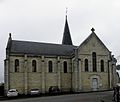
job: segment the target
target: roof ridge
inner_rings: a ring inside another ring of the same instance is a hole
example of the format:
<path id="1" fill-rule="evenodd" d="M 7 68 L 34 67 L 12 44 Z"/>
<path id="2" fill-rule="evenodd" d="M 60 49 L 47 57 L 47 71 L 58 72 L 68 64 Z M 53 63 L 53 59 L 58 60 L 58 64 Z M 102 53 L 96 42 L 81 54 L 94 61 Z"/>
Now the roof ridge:
<path id="1" fill-rule="evenodd" d="M 18 40 L 13 40 L 11 41 L 23 42 L 32 43 L 45 44 L 53 45 L 66 46 L 75 46 L 73 45 L 66 45 L 54 43 L 43 42 L 31 41 Z"/>

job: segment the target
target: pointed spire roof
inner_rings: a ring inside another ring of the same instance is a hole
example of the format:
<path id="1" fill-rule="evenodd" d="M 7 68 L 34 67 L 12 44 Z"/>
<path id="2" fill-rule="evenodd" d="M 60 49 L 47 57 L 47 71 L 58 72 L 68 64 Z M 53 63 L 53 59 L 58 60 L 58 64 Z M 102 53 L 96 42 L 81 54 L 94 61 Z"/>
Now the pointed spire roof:
<path id="1" fill-rule="evenodd" d="M 71 37 L 68 23 L 67 19 L 67 15 L 66 14 L 66 18 L 64 30 L 62 42 L 63 45 L 73 45 L 72 42 L 72 41 Z"/>

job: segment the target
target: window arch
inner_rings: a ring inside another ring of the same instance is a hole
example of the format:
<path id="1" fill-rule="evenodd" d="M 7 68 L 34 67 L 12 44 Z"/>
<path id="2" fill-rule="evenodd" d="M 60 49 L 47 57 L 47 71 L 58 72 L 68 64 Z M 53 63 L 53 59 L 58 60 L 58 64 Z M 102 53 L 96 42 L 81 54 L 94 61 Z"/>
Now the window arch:
<path id="1" fill-rule="evenodd" d="M 19 72 L 19 60 L 17 59 L 15 59 L 15 72 Z"/>
<path id="2" fill-rule="evenodd" d="M 63 63 L 64 73 L 67 73 L 67 62 L 65 60 Z"/>
<path id="3" fill-rule="evenodd" d="M 101 72 L 104 72 L 104 61 L 102 60 L 100 61 L 101 67 Z"/>
<path id="4" fill-rule="evenodd" d="M 85 70 L 87 73 L 88 69 L 88 59 L 85 59 L 84 63 L 85 67 Z"/>
<path id="5" fill-rule="evenodd" d="M 93 72 L 97 72 L 97 64 L 96 61 L 97 63 L 96 58 L 96 53 L 94 51 L 92 54 L 92 60 Z"/>
<path id="6" fill-rule="evenodd" d="M 32 63 L 32 72 L 36 72 L 37 71 L 36 64 L 36 60 L 33 60 Z"/>
<path id="7" fill-rule="evenodd" d="M 53 67 L 52 69 L 53 66 L 52 61 L 49 61 L 48 64 L 48 69 L 51 74 L 53 71 Z"/>

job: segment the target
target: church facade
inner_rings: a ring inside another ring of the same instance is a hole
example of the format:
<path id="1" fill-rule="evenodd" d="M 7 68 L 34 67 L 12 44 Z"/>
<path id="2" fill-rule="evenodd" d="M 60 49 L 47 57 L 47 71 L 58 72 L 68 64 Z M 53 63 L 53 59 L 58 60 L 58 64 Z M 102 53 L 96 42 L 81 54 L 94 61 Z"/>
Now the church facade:
<path id="1" fill-rule="evenodd" d="M 58 86 L 61 91 L 72 91 L 76 92 L 95 91 L 109 90 L 110 89 L 115 85 L 117 80 L 116 77 L 116 61 L 114 57 L 108 49 L 98 37 L 95 33 L 94 27 L 90 30 L 93 32 L 89 35 L 87 39 L 83 41 L 83 43 L 78 46 L 73 45 L 70 33 L 68 24 L 67 17 L 66 18 L 63 37 L 62 44 L 55 44 L 47 43 L 35 42 L 25 41 L 13 40 L 10 33 L 9 37 L 8 42 L 6 49 L 6 58 L 4 61 L 5 75 L 4 73 L 5 83 L 5 92 L 6 92 L 10 89 L 17 89 L 20 94 L 28 94 L 31 89 L 40 89 L 42 93 L 46 93 L 48 92 L 50 87 L 53 86 Z"/>

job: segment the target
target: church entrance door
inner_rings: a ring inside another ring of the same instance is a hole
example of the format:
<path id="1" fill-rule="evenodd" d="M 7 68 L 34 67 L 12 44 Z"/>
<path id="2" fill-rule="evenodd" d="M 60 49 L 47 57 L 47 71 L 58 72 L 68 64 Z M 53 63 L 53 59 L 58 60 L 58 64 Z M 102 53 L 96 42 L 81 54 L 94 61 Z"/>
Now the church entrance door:
<path id="1" fill-rule="evenodd" d="M 97 91 L 98 87 L 98 79 L 97 78 L 93 78 L 92 81 L 92 87 L 93 91 Z"/>

